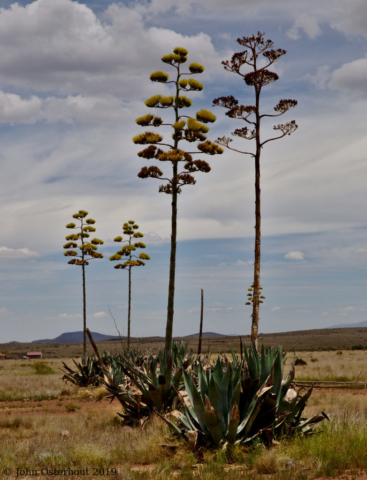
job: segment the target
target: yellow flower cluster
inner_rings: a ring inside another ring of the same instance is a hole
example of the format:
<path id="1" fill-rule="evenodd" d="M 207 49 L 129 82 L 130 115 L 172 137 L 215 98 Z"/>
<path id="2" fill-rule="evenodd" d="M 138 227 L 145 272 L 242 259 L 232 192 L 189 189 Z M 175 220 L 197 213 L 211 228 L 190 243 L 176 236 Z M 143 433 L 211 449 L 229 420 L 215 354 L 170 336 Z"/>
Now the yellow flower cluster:
<path id="1" fill-rule="evenodd" d="M 139 134 L 133 138 L 133 142 L 136 144 L 153 144 L 161 142 L 164 139 L 161 135 L 150 132 L 144 132 L 146 133 Z"/>
<path id="2" fill-rule="evenodd" d="M 169 77 L 169 75 L 162 71 L 155 71 L 157 72 L 153 72 L 150 76 L 150 80 L 152 81 L 164 83 L 168 81 Z"/>
<path id="3" fill-rule="evenodd" d="M 211 142 L 207 140 L 206 142 L 202 143 L 197 145 L 197 148 L 201 151 L 210 155 L 221 154 L 225 151 L 224 150 L 216 144 Z"/>
<path id="4" fill-rule="evenodd" d="M 173 51 L 174 53 L 179 55 L 182 56 L 187 56 L 188 52 L 188 50 L 182 47 L 176 47 Z"/>
<path id="5" fill-rule="evenodd" d="M 213 113 L 205 109 L 202 109 L 196 113 L 196 119 L 204 123 L 211 123 L 215 122 L 217 118 L 216 117 Z"/>
<path id="6" fill-rule="evenodd" d="M 192 105 L 192 101 L 188 98 L 185 96 L 179 96 L 178 99 L 177 106 L 178 108 L 189 107 Z"/>
<path id="7" fill-rule="evenodd" d="M 187 126 L 189 130 L 203 132 L 201 133 L 206 133 L 211 129 L 205 125 L 192 118 L 189 118 L 187 122 Z"/>
<path id="8" fill-rule="evenodd" d="M 157 158 L 161 161 L 183 161 L 181 160 L 191 161 L 192 159 L 191 155 L 184 151 L 179 149 L 173 149 L 166 152 L 164 152 Z"/>
<path id="9" fill-rule="evenodd" d="M 201 65 L 197 63 L 193 63 L 189 65 L 189 69 L 191 73 L 195 74 L 196 73 L 200 73 L 204 72 L 205 68 Z"/>
<path id="10" fill-rule="evenodd" d="M 169 64 L 171 64 L 171 65 L 175 63 L 180 64 L 184 63 L 187 61 L 187 57 L 175 54 L 167 54 L 169 55 L 165 55 L 161 58 L 162 62 Z"/>
<path id="11" fill-rule="evenodd" d="M 204 85 L 194 79 L 183 79 L 179 81 L 180 88 L 181 87 L 187 89 L 188 86 L 191 90 L 199 91 L 203 90 L 204 86 Z"/>
<path id="12" fill-rule="evenodd" d="M 172 125 L 174 129 L 179 130 L 183 129 L 185 127 L 186 121 L 184 120 L 180 120 L 176 122 Z"/>

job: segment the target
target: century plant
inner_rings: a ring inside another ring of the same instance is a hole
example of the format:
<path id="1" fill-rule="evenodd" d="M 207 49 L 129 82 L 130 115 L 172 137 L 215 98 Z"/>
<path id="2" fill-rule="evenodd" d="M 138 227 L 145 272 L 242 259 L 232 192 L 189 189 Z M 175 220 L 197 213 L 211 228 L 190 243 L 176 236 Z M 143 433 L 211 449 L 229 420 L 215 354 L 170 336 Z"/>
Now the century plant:
<path id="1" fill-rule="evenodd" d="M 65 237 L 68 242 L 62 247 L 67 250 L 63 255 L 67 257 L 69 256 L 74 257 L 68 263 L 72 265 L 82 266 L 83 301 L 83 358 L 86 359 L 86 297 L 85 274 L 85 266 L 89 265 L 90 260 L 103 258 L 103 254 L 97 252 L 98 246 L 104 243 L 103 241 L 97 238 L 94 238 L 90 241 L 85 241 L 85 239 L 89 238 L 91 233 L 95 232 L 97 230 L 91 225 L 94 225 L 96 221 L 90 218 L 86 219 L 88 212 L 84 210 L 79 210 L 79 212 L 73 215 L 73 218 L 80 222 L 78 226 L 74 223 L 68 223 L 65 228 L 77 230 L 77 233 L 72 234 Z M 79 248 L 79 254 L 74 249 Z M 80 241 L 80 245 L 76 243 Z"/>
<path id="2" fill-rule="evenodd" d="M 176 422 L 165 419 L 172 429 L 194 447 L 201 444 L 215 446 L 228 444 L 248 444 L 258 438 L 265 443 L 271 443 L 278 435 L 291 435 L 297 431 L 303 434 L 313 433 L 313 426 L 327 417 L 323 412 L 307 419 L 300 417 L 312 392 L 312 387 L 301 396 L 301 388 L 297 393 L 291 386 L 294 376 L 294 358 L 287 376 L 283 381 L 284 359 L 282 349 L 263 349 L 260 356 L 253 343 L 249 353 L 245 348 L 246 363 L 242 362 L 236 356 L 233 363 L 224 368 L 219 358 L 213 371 L 209 370 L 205 371 L 200 363 L 197 376 L 192 372 L 183 372 L 185 388 L 190 401 L 188 405 L 182 400 L 184 413 L 176 412 Z"/>
<path id="3" fill-rule="evenodd" d="M 123 233 L 128 236 L 128 240 L 123 240 L 121 236 L 116 237 L 114 241 L 119 243 L 124 242 L 128 242 L 118 252 L 110 257 L 110 261 L 120 261 L 123 257 L 127 257 L 126 261 L 113 267 L 116 269 L 127 269 L 129 273 L 129 277 L 128 284 L 129 282 L 128 297 L 128 320 L 127 343 L 127 349 L 130 350 L 130 338 L 131 316 L 131 269 L 136 266 L 143 266 L 146 264 L 144 260 L 150 260 L 150 256 L 143 252 L 137 256 L 132 253 L 138 249 L 143 249 L 147 247 L 143 242 L 137 241 L 132 245 L 132 241 L 145 236 L 141 232 L 135 231 L 140 227 L 132 220 L 130 220 L 123 224 Z"/>
<path id="4" fill-rule="evenodd" d="M 274 108 L 275 114 L 260 113 L 260 95 L 263 87 L 273 83 L 279 78 L 276 73 L 267 69 L 279 60 L 287 52 L 282 49 L 274 49 L 272 40 L 265 40 L 264 34 L 258 32 L 257 36 L 238 38 L 237 42 L 246 49 L 234 54 L 230 61 L 223 61 L 222 63 L 227 71 L 235 73 L 241 77 L 247 85 L 254 88 L 254 105 L 239 105 L 237 100 L 232 96 L 216 98 L 213 103 L 227 109 L 226 115 L 231 118 L 238 119 L 249 125 L 235 130 L 231 134 L 244 139 L 255 141 L 255 147 L 252 152 L 240 150 L 231 146 L 232 139 L 224 136 L 218 139 L 217 143 L 226 147 L 231 150 L 253 157 L 255 165 L 255 248 L 254 281 L 251 335 L 251 340 L 257 347 L 260 294 L 260 270 L 261 244 L 260 159 L 263 146 L 271 141 L 279 139 L 294 132 L 298 127 L 294 120 L 283 124 L 278 124 L 273 127 L 280 135 L 265 140 L 261 140 L 261 122 L 263 118 L 280 116 L 297 105 L 297 100 L 282 99 Z M 241 69 L 245 66 L 247 73 Z"/>
<path id="5" fill-rule="evenodd" d="M 203 109 L 199 110 L 194 117 L 182 114 L 180 110 L 192 106 L 192 101 L 180 92 L 188 92 L 201 91 L 205 86 L 193 78 L 184 78 L 189 75 L 201 74 L 204 70 L 203 66 L 197 63 L 191 63 L 188 68 L 189 72 L 182 72 L 182 66 L 187 60 L 188 51 L 184 48 L 174 48 L 173 53 L 163 56 L 161 61 L 175 69 L 175 76 L 173 80 L 169 80 L 169 75 L 162 71 L 153 72 L 150 77 L 150 81 L 174 85 L 174 96 L 165 96 L 158 94 L 146 100 L 145 105 L 152 109 L 173 109 L 173 118 L 170 123 L 163 123 L 163 119 L 154 114 L 148 114 L 135 120 L 137 124 L 144 127 L 158 127 L 162 125 L 172 126 L 172 142 L 164 142 L 162 135 L 152 132 L 141 133 L 133 138 L 134 144 L 149 145 L 137 155 L 146 159 L 154 159 L 163 162 L 170 162 L 172 169 L 172 178 L 162 178 L 163 173 L 157 166 L 143 167 L 137 176 L 141 178 L 152 178 L 166 180 L 167 184 L 159 186 L 159 191 L 171 195 L 171 244 L 168 297 L 167 319 L 165 341 L 165 351 L 169 351 L 172 341 L 174 308 L 177 229 L 177 200 L 183 186 L 196 184 L 196 180 L 192 174 L 198 172 L 209 172 L 211 168 L 207 162 L 199 159 L 194 161 L 192 155 L 204 153 L 211 155 L 224 153 L 222 148 L 208 140 L 205 134 L 210 130 L 205 124 L 214 122 L 217 118 L 210 111 Z M 198 151 L 190 152 L 185 151 L 178 146 L 181 141 L 193 143 L 197 142 Z M 183 168 L 180 172 L 179 162 L 184 162 Z M 164 151 L 161 147 L 168 147 Z"/>
<path id="6" fill-rule="evenodd" d="M 114 357 L 114 361 L 109 363 L 108 369 L 113 380 L 113 384 L 104 376 L 102 380 L 103 384 L 110 394 L 109 398 L 117 398 L 123 408 L 123 413 L 119 415 L 128 423 L 133 424 L 148 417 L 155 411 L 166 413 L 175 409 L 178 402 L 177 392 L 183 388 L 182 376 L 184 370 L 192 366 L 198 358 L 188 351 L 188 344 L 173 342 L 170 351 L 161 350 L 155 355 L 148 356 L 140 365 L 135 364 L 134 359 L 122 353 Z"/>

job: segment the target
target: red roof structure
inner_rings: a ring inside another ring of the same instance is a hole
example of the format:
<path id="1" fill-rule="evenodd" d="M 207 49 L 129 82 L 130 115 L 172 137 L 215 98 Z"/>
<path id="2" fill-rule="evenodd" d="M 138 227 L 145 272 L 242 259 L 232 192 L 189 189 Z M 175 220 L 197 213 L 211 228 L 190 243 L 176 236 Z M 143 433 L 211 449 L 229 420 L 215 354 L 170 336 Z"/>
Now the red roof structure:
<path id="1" fill-rule="evenodd" d="M 42 356 L 42 352 L 29 352 L 28 351 L 27 356 L 31 357 L 32 356 Z"/>

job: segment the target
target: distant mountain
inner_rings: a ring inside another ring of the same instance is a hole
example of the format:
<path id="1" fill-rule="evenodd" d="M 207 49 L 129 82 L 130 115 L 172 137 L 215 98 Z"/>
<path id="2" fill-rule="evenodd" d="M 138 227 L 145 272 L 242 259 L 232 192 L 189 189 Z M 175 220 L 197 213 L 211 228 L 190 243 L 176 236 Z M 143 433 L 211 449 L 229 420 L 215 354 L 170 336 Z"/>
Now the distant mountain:
<path id="1" fill-rule="evenodd" d="M 205 337 L 222 337 L 227 335 L 220 334 L 213 332 L 203 332 L 202 336 Z M 183 337 L 185 338 L 190 338 L 199 337 L 199 333 L 195 334 L 194 334 Z"/>
<path id="2" fill-rule="evenodd" d="M 76 343 L 83 342 L 83 330 L 78 332 L 70 332 L 64 333 L 57 337 L 53 339 L 46 339 L 36 340 L 30 343 Z M 102 334 L 95 332 L 91 332 L 94 340 L 96 341 L 109 340 L 119 340 L 120 337 L 116 336 Z M 89 342 L 88 336 L 87 341 Z M 126 338 L 125 336 L 121 338 Z"/>
<path id="3" fill-rule="evenodd" d="M 363 321 L 361 322 L 349 324 L 343 324 L 335 325 L 327 328 L 366 328 L 367 326 L 367 321 Z"/>

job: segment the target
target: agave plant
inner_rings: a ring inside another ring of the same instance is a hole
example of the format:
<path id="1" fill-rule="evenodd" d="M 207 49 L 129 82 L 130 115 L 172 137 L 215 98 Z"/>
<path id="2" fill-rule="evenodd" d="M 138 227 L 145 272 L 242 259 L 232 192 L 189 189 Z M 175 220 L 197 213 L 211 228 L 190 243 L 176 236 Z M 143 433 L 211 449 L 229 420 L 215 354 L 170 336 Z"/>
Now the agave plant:
<path id="1" fill-rule="evenodd" d="M 194 355 L 189 349 L 188 343 L 185 343 L 182 341 L 178 342 L 172 342 L 171 348 L 173 365 L 177 367 L 186 369 L 191 365 L 197 360 L 197 355 Z"/>
<path id="2" fill-rule="evenodd" d="M 82 363 L 78 363 L 73 358 L 73 361 L 76 367 L 76 371 L 69 367 L 63 362 L 64 369 L 60 369 L 65 373 L 61 379 L 67 383 L 69 382 L 77 386 L 81 387 L 94 386 L 99 386 L 101 379 L 101 368 L 97 359 L 93 355 L 90 357 L 82 357 Z"/>
<path id="3" fill-rule="evenodd" d="M 213 371 L 205 371 L 199 363 L 197 386 L 193 372 L 183 372 L 184 383 L 191 405 L 187 405 L 183 402 L 184 413 L 176 412 L 177 424 L 165 419 L 172 429 L 187 441 L 195 446 L 199 443 L 211 445 L 218 445 L 227 443 L 236 444 L 246 444 L 258 437 L 268 442 L 280 434 L 291 434 L 297 431 L 304 433 L 312 433 L 313 426 L 327 417 L 323 412 L 308 419 L 300 418 L 312 390 L 312 386 L 302 397 L 300 389 L 298 392 L 290 388 L 294 375 L 294 359 L 285 380 L 283 380 L 284 359 L 282 349 L 262 349 L 261 356 L 257 354 L 256 350 L 253 346 L 249 352 L 246 351 L 246 363 L 235 359 L 232 365 L 224 368 L 219 358 Z"/>
<path id="4" fill-rule="evenodd" d="M 115 379 L 112 384 L 106 377 L 102 383 L 108 391 L 111 399 L 117 398 L 123 408 L 123 414 L 118 414 L 129 423 L 133 423 L 151 415 L 154 411 L 163 412 L 169 412 L 176 408 L 178 401 L 177 391 L 183 388 L 183 371 L 191 366 L 196 359 L 193 355 L 189 354 L 187 346 L 182 343 L 177 344 L 173 343 L 171 352 L 159 351 L 157 355 L 146 358 L 142 365 L 138 366 L 132 360 L 122 353 L 108 367 L 111 377 Z"/>

